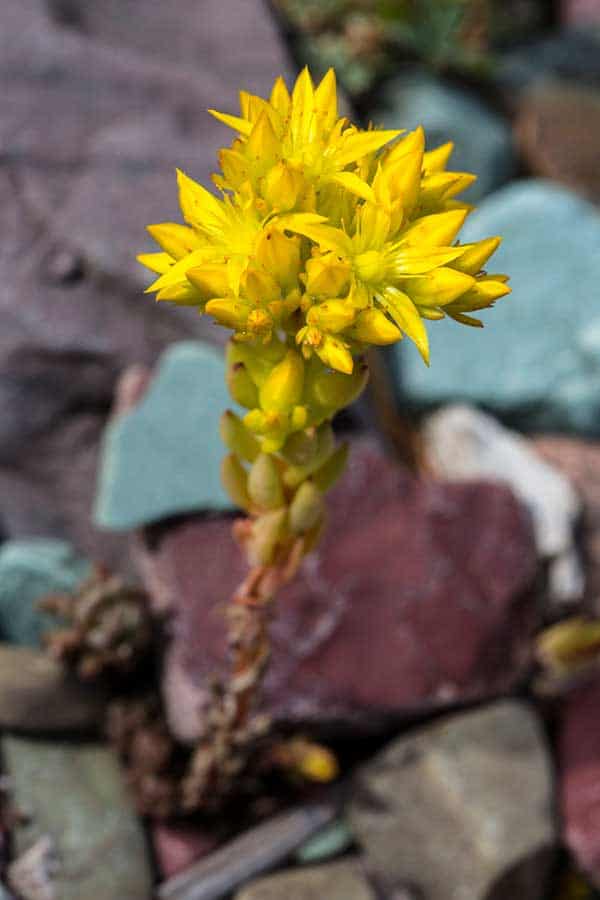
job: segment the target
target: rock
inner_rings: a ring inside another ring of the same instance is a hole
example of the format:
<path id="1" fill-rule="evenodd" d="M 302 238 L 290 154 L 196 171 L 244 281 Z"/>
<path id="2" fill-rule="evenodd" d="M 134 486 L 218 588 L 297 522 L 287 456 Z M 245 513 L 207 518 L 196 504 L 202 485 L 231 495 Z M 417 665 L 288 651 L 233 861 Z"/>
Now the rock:
<path id="1" fill-rule="evenodd" d="M 161 4 L 148 3 L 143 0 L 129 0 L 126 15 L 119 0 L 97 0 L 92 4 L 84 0 L 50 0 L 56 19 L 85 35 L 89 35 L 106 45 L 121 46 L 155 59 L 186 67 L 199 79 L 211 74 L 214 87 L 234 101 L 238 89 L 265 93 L 276 74 L 289 72 L 289 59 L 274 22 L 259 0 L 247 0 L 242 4 L 229 0 L 180 0 L 175 16 Z M 216 71 L 219 75 L 220 85 L 214 85 Z M 223 48 L 227 48 L 227 62 L 223 58 Z M 71 15 L 65 18 L 64 11 L 67 6 Z"/>
<path id="2" fill-rule="evenodd" d="M 600 775 L 600 720 L 598 714 L 600 707 L 600 680 L 596 679 L 576 689 L 564 699 L 560 712 L 561 719 L 558 739 L 559 767 L 559 801 L 564 833 L 564 841 L 580 867 L 591 876 L 596 885 L 600 887 L 600 799 L 597 788 Z"/>
<path id="3" fill-rule="evenodd" d="M 366 855 L 367 866 L 379 877 L 383 885 L 404 881 L 428 900 L 486 900 L 493 897 L 526 897 L 530 900 L 544 897 L 552 867 L 556 836 L 553 818 L 552 767 L 540 722 L 531 708 L 517 701 L 503 701 L 475 711 L 452 716 L 396 740 L 363 769 L 357 778 L 349 810 L 351 824 Z"/>
<path id="4" fill-rule="evenodd" d="M 98 446 L 119 373 L 133 362 L 151 366 L 165 346 L 175 340 L 201 336 L 218 342 L 221 331 L 189 310 L 167 308 L 139 295 L 148 277 L 134 256 L 151 245 L 143 226 L 177 216 L 175 165 L 204 182 L 214 168 L 216 149 L 231 137 L 227 129 L 207 116 L 208 105 L 234 110 L 240 86 L 268 93 L 275 74 L 287 64 L 284 48 L 260 0 L 249 0 L 240 7 L 234 0 L 191 2 L 168 16 L 160 4 L 128 3 L 127 11 L 112 15 L 110 0 L 96 7 L 82 0 L 24 0 L 4 12 L 0 37 L 0 74 L 4 87 L 0 122 L 0 225 L 5 236 L 0 253 L 0 309 L 3 325 L 0 347 L 0 537 L 54 536 L 69 539 L 85 554 L 122 570 L 127 568 L 127 549 L 121 537 L 99 534 L 90 522 Z"/>
<path id="5" fill-rule="evenodd" d="M 273 868 L 313 834 L 333 819 L 335 812 L 334 806 L 313 804 L 290 810 L 256 826 L 219 849 L 214 853 L 162 884 L 157 893 L 158 900 L 219 900 L 248 880 Z"/>
<path id="6" fill-rule="evenodd" d="M 104 691 L 96 685 L 89 687 L 81 684 L 59 663 L 46 654 L 29 648 L 0 644 L 0 728 L 37 734 L 49 732 L 76 731 L 96 731 L 104 710 Z"/>
<path id="7" fill-rule="evenodd" d="M 52 841 L 58 858 L 57 870 L 50 874 L 54 895 L 62 900 L 80 900 L 84 897 L 106 900 L 122 897 L 128 900 L 146 900 L 152 894 L 152 880 L 142 827 L 131 807 L 119 766 L 112 751 L 102 745 L 35 741 L 4 735 L 1 740 L 2 750 L 12 789 L 11 800 L 28 818 L 15 827 L 13 834 L 17 854 L 22 854 L 44 836 Z"/>
<path id="8" fill-rule="evenodd" d="M 359 864 L 351 862 L 338 862 L 326 865 L 289 870 L 257 880 L 235 895 L 235 900 L 308 900 L 319 897 L 329 900 L 376 900 L 376 896 L 366 879 Z"/>
<path id="9" fill-rule="evenodd" d="M 596 0 L 562 0 L 561 6 L 562 18 L 563 22 L 568 26 L 582 26 L 593 25 L 600 26 L 600 3 Z"/>
<path id="10" fill-rule="evenodd" d="M 588 297 L 594 297 L 600 275 L 600 257 L 589 250 L 600 243 L 600 214 L 593 206 L 563 188 L 542 181 L 530 180 L 516 183 L 488 198 L 467 222 L 460 239 L 475 240 L 484 235 L 503 235 L 503 244 L 494 256 L 493 270 L 510 274 L 513 293 L 484 314 L 486 327 L 482 332 L 464 328 L 449 320 L 433 323 L 430 332 L 432 366 L 429 370 L 407 342 L 392 351 L 391 359 L 402 402 L 422 409 L 458 400 L 481 404 L 522 430 L 573 429 L 600 434 L 600 316 L 596 318 Z"/>
<path id="11" fill-rule="evenodd" d="M 521 153 L 528 167 L 532 173 L 564 184 L 595 202 L 600 203 L 600 176 L 596 165 L 600 147 L 600 100 L 597 89 L 585 88 L 578 85 L 555 83 L 543 84 L 524 93 L 520 102 L 516 127 Z"/>
<path id="12" fill-rule="evenodd" d="M 474 172 L 478 177 L 477 183 L 463 195 L 470 202 L 475 202 L 510 179 L 516 167 L 509 125 L 495 112 L 483 103 L 477 96 L 426 73 L 407 73 L 394 77 L 378 94 L 378 105 L 371 117 L 380 127 L 409 129 L 421 124 L 425 129 L 428 147 L 433 148 L 452 139 L 456 147 L 449 166 L 452 170 Z"/>
<path id="13" fill-rule="evenodd" d="M 156 375 L 139 405 L 130 412 L 116 417 L 109 426 L 105 435 L 95 518 L 100 527 L 116 530 L 126 530 L 192 510 L 226 510 L 231 508 L 231 502 L 221 487 L 220 470 L 223 448 L 219 435 L 219 421 L 222 413 L 231 403 L 224 381 L 224 363 L 219 352 L 199 343 L 183 342 L 171 347 L 162 358 Z"/>
<path id="14" fill-rule="evenodd" d="M 351 847 L 354 841 L 354 836 L 345 819 L 338 819 L 312 837 L 301 847 L 296 851 L 295 858 L 299 863 L 313 863 L 322 862 L 343 853 Z"/>
<path id="15" fill-rule="evenodd" d="M 505 487 L 480 483 L 448 485 L 413 480 L 406 471 L 386 459 L 373 442 L 361 441 L 354 445 L 348 471 L 330 495 L 329 524 L 320 550 L 308 557 L 297 580 L 282 592 L 272 630 L 273 653 L 264 689 L 264 710 L 279 721 L 371 730 L 394 719 L 509 690 L 521 677 L 530 655 L 529 638 L 537 622 L 536 600 L 530 589 L 536 573 L 536 553 L 528 515 Z M 246 573 L 245 563 L 230 535 L 231 520 L 191 520 L 154 534 L 151 546 L 140 543 L 141 572 L 156 607 L 173 610 L 173 642 L 167 654 L 163 688 L 171 728 L 183 741 L 197 738 L 212 676 L 226 667 L 225 604 Z"/>
<path id="16" fill-rule="evenodd" d="M 525 42 L 521 42 L 514 48 L 498 55 L 495 61 L 494 76 L 509 105 L 517 100 L 521 91 L 530 88 L 536 83 L 552 78 L 562 79 L 592 86 L 600 86 L 600 32 L 589 28 L 570 28 L 548 31 L 542 36 Z"/>
<path id="17" fill-rule="evenodd" d="M 217 842 L 213 834 L 194 825 L 184 823 L 178 824 L 160 821 L 156 821 L 152 826 L 152 838 L 153 846 L 160 872 L 163 878 L 169 878 L 186 869 L 215 849 Z"/>
<path id="18" fill-rule="evenodd" d="M 557 602 L 576 602 L 582 597 L 584 577 L 574 544 L 574 531 L 581 512 L 581 503 L 575 489 L 564 475 L 541 459 L 529 441 L 505 428 L 490 416 L 472 407 L 451 404 L 425 419 L 422 432 L 427 463 L 439 477 L 451 480 L 489 479 L 507 484 L 527 507 L 532 516 L 539 556 L 550 562 L 549 587 L 551 599 Z"/>
<path id="19" fill-rule="evenodd" d="M 0 639 L 13 643 L 35 647 L 41 644 L 43 634 L 57 624 L 55 618 L 39 609 L 39 601 L 49 594 L 72 593 L 76 588 L 90 573 L 89 563 L 76 555 L 71 545 L 62 541 L 46 539 L 10 541 L 0 547 Z"/>
<path id="20" fill-rule="evenodd" d="M 556 435 L 544 435 L 534 438 L 533 442 L 536 449 L 550 464 L 564 472 L 576 488 L 583 502 L 583 512 L 581 534 L 585 561 L 586 587 L 586 598 L 595 609 L 600 614 L 600 442 L 596 442 Z"/>

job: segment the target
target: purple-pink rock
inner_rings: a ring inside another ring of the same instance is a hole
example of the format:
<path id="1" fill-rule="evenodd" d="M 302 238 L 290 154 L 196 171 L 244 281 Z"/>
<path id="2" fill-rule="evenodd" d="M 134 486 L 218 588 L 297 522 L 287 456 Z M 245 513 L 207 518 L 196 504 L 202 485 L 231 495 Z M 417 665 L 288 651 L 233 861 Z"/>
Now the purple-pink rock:
<path id="1" fill-rule="evenodd" d="M 532 586 L 538 563 L 528 515 L 506 488 L 484 483 L 454 485 L 417 480 L 381 454 L 373 442 L 356 443 L 348 471 L 331 495 L 329 524 L 320 550 L 307 559 L 297 580 L 282 592 L 272 627 L 273 654 L 263 694 L 264 709 L 277 720 L 372 728 L 389 719 L 492 695 L 513 687 L 530 659 L 528 643 L 538 618 Z M 152 548 L 141 549 L 142 572 L 157 607 L 173 609 L 173 641 L 168 652 L 164 676 L 164 693 L 171 725 L 180 738 L 191 741 L 198 733 L 210 675 L 225 672 L 225 604 L 245 573 L 245 564 L 230 535 L 230 520 L 191 520 L 167 530 Z"/>
<path id="2" fill-rule="evenodd" d="M 562 0 L 562 19 L 565 24 L 571 26 L 586 26 L 596 24 L 600 24 L 600 0 Z"/>
<path id="3" fill-rule="evenodd" d="M 571 692 L 564 701 L 561 712 L 561 728 L 559 736 L 560 808 L 564 831 L 564 840 L 580 867 L 589 874 L 596 884 L 600 886 L 600 681 L 599 678 Z"/>
<path id="4" fill-rule="evenodd" d="M 205 856 L 216 848 L 217 840 L 213 835 L 197 826 L 189 823 L 172 823 L 157 821 L 152 824 L 152 842 L 161 876 L 166 879 L 189 867 L 193 863 Z"/>

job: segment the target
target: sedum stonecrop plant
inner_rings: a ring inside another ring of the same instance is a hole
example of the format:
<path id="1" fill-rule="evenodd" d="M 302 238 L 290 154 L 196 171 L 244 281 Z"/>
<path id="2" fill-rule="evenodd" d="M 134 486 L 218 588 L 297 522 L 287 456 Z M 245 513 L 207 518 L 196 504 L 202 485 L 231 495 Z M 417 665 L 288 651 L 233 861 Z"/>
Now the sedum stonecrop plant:
<path id="1" fill-rule="evenodd" d="M 179 199 L 185 224 L 163 223 L 148 227 L 162 251 L 138 257 L 157 277 L 148 289 L 159 300 L 195 307 L 233 332 L 227 348 L 227 382 L 234 401 L 248 411 L 242 418 L 229 410 L 222 419 L 222 436 L 230 451 L 223 464 L 223 481 L 235 504 L 249 515 L 235 526 L 236 536 L 247 553 L 252 569 L 236 597 L 238 614 L 232 618 L 233 703 L 221 703 L 220 729 L 233 729 L 247 718 L 250 696 L 268 657 L 266 625 L 251 618 L 295 572 L 302 557 L 315 545 L 323 522 L 323 494 L 342 471 L 347 449 L 335 445 L 331 422 L 335 414 L 359 396 L 368 379 L 366 352 L 371 345 L 389 345 L 409 337 L 428 364 L 429 350 L 425 323 L 449 317 L 463 325 L 481 326 L 476 314 L 509 292 L 504 275 L 487 274 L 482 269 L 501 241 L 497 236 L 462 245 L 456 238 L 471 207 L 456 197 L 475 180 L 472 174 L 445 170 L 453 147 L 450 143 L 426 152 L 423 129 L 408 132 L 359 128 L 337 114 L 336 79 L 332 69 L 315 88 L 307 69 L 302 71 L 290 95 L 282 78 L 276 79 L 269 101 L 242 91 L 240 116 L 210 111 L 236 133 L 232 145 L 219 151 L 220 172 L 213 177 L 219 197 L 178 171 Z M 204 757 L 199 769 L 210 771 L 210 765 Z"/>
<path id="2" fill-rule="evenodd" d="M 500 241 L 496 236 L 462 246 L 456 238 L 471 207 L 456 197 L 476 179 L 472 174 L 445 170 L 453 146 L 449 143 L 426 153 L 423 129 L 407 133 L 358 128 L 337 115 L 336 80 L 332 69 L 315 88 L 307 68 L 299 76 L 290 95 L 281 77 L 275 82 L 269 101 L 241 91 L 241 116 L 210 112 L 237 133 L 232 145 L 219 151 L 220 173 L 212 177 L 222 196 L 216 197 L 182 172 L 178 172 L 180 206 L 187 224 L 161 223 L 148 228 L 163 251 L 138 257 L 159 276 L 148 289 L 160 300 L 194 306 L 234 332 L 227 351 L 229 389 L 234 400 L 249 410 L 242 420 L 230 411 L 225 416 L 221 433 L 231 452 L 222 469 L 225 485 L 237 505 L 263 520 L 251 555 L 268 564 L 284 531 L 313 535 L 321 520 L 320 496 L 342 467 L 343 451 L 335 450 L 329 422 L 361 393 L 369 376 L 364 353 L 370 345 L 391 345 L 406 336 L 415 342 L 426 364 L 430 356 L 425 322 L 449 317 L 464 325 L 481 326 L 473 315 L 509 292 L 505 276 L 482 271 Z"/>

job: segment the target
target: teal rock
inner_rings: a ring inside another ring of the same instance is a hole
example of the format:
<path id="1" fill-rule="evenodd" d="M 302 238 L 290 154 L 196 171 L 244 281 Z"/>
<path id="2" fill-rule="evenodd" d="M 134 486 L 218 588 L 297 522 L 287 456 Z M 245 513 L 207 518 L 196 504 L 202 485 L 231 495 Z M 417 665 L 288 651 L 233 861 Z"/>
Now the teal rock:
<path id="1" fill-rule="evenodd" d="M 5 770 L 10 780 L 12 803 L 23 813 L 12 833 L 17 857 L 26 852 L 43 837 L 50 838 L 58 862 L 49 874 L 52 896 L 64 900 L 117 900 L 148 900 L 152 895 L 152 877 L 142 826 L 132 807 L 117 759 L 112 751 L 103 745 L 33 740 L 4 735 L 1 742 Z"/>
<path id="2" fill-rule="evenodd" d="M 39 646 L 44 632 L 56 626 L 56 618 L 39 610 L 38 603 L 45 596 L 50 594 L 71 593 L 90 573 L 90 563 L 77 556 L 72 546 L 64 541 L 45 539 L 7 541 L 0 549 L 0 639 L 17 645 Z"/>
<path id="3" fill-rule="evenodd" d="M 460 239 L 466 242 L 493 235 L 503 235 L 503 241 L 488 270 L 510 274 L 513 293 L 482 313 L 484 330 L 465 327 L 448 320 L 429 324 L 432 365 L 427 369 L 408 339 L 393 349 L 390 356 L 401 403 L 421 410 L 458 400 L 481 404 L 521 430 L 566 429 L 596 435 L 600 434 L 600 311 L 597 288 L 600 283 L 600 214 L 596 208 L 567 190 L 545 181 L 529 180 L 510 185 L 486 200 L 468 219 Z"/>
<path id="4" fill-rule="evenodd" d="M 428 150 L 451 140 L 456 145 L 448 166 L 451 170 L 472 172 L 478 176 L 477 182 L 462 195 L 470 202 L 475 202 L 503 184 L 514 174 L 516 166 L 511 131 L 508 123 L 473 94 L 442 81 L 430 74 L 417 72 L 400 75 L 389 81 L 379 94 L 379 105 L 371 117 L 378 127 L 412 129 L 421 124 L 425 129 Z"/>
<path id="5" fill-rule="evenodd" d="M 338 819 L 318 832 L 296 851 L 295 858 L 299 863 L 315 863 L 324 861 L 340 855 L 350 849 L 354 842 L 354 836 L 347 823 L 342 819 Z"/>
<path id="6" fill-rule="evenodd" d="M 224 359 L 217 350 L 201 343 L 191 341 L 174 344 L 162 356 L 155 376 L 139 405 L 130 412 L 115 417 L 105 432 L 95 510 L 95 521 L 101 527 L 116 531 L 127 530 L 171 516 L 200 510 L 223 511 L 231 508 L 231 503 L 220 485 L 220 463 L 225 451 L 219 436 L 219 420 L 222 412 L 232 404 L 225 385 Z"/>

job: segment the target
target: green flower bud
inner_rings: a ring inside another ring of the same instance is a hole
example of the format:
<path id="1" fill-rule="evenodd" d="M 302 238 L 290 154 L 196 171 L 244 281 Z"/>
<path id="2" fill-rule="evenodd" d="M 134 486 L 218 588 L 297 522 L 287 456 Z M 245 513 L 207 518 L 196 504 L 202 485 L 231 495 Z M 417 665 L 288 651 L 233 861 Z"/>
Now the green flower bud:
<path id="1" fill-rule="evenodd" d="M 260 453 L 251 467 L 248 479 L 248 491 L 251 499 L 259 507 L 266 510 L 276 509 L 284 505 L 285 499 L 277 462 L 272 455 L 265 453 Z"/>
<path id="2" fill-rule="evenodd" d="M 325 462 L 334 451 L 335 441 L 333 432 L 330 423 L 326 422 L 317 429 L 317 445 L 315 454 L 309 462 L 301 466 L 288 466 L 283 475 L 283 480 L 286 486 L 292 488 L 298 487 L 302 482 L 325 463 Z"/>
<path id="3" fill-rule="evenodd" d="M 368 380 L 368 367 L 363 358 L 356 359 L 352 374 L 347 375 L 337 371 L 330 370 L 313 358 L 308 369 L 305 385 L 305 396 L 309 406 L 316 406 L 333 412 L 349 405 L 361 394 Z"/>
<path id="4" fill-rule="evenodd" d="M 220 431 L 222 440 L 230 450 L 249 462 L 254 462 L 260 451 L 260 444 L 236 414 L 229 410 L 222 415 L 220 422 Z"/>
<path id="5" fill-rule="evenodd" d="M 274 366 L 270 374 L 260 389 L 260 401 L 263 409 L 284 412 L 289 411 L 300 402 L 304 383 L 304 360 L 298 352 L 290 349 L 282 361 Z"/>
<path id="6" fill-rule="evenodd" d="M 325 492 L 332 487 L 344 471 L 349 453 L 349 445 L 345 443 L 339 446 L 329 457 L 321 467 L 315 471 L 312 477 L 315 484 L 321 492 Z"/>
<path id="7" fill-rule="evenodd" d="M 221 476 L 222 484 L 235 506 L 248 512 L 250 511 L 252 504 L 247 488 L 248 477 L 247 472 L 235 454 L 231 453 L 224 457 L 221 466 Z"/>
<path id="8" fill-rule="evenodd" d="M 227 385 L 231 396 L 234 401 L 247 409 L 251 409 L 258 406 L 259 400 L 258 389 L 249 374 L 245 364 L 240 361 L 229 365 L 227 369 Z"/>
<path id="9" fill-rule="evenodd" d="M 289 514 L 289 523 L 292 533 L 300 535 L 304 534 L 316 526 L 323 516 L 324 508 L 322 494 L 312 481 L 308 480 L 300 485 L 290 505 Z"/>
<path id="10" fill-rule="evenodd" d="M 247 545 L 247 552 L 251 565 L 270 565 L 273 561 L 278 544 L 286 535 L 287 511 L 286 507 L 261 514 L 253 523 L 251 537 Z"/>

